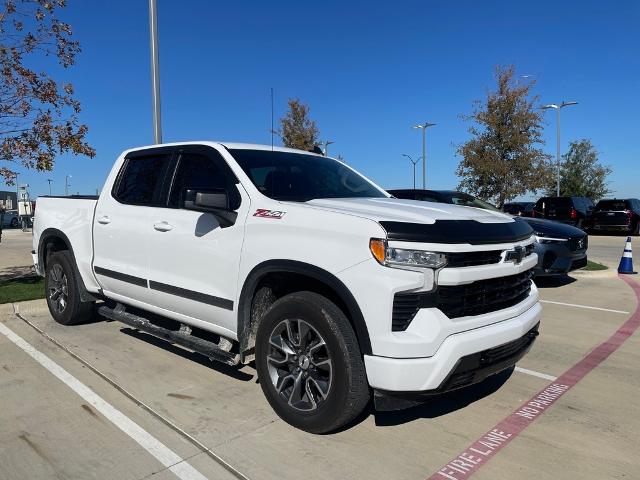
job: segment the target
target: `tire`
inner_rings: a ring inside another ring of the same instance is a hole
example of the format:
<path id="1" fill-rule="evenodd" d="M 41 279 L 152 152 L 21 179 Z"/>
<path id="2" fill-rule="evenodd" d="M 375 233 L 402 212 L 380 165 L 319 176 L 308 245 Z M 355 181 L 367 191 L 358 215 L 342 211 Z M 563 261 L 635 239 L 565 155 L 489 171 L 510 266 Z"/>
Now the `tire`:
<path id="1" fill-rule="evenodd" d="M 255 363 L 263 393 L 274 410 L 283 420 L 295 427 L 308 432 L 318 434 L 334 431 L 350 423 L 363 411 L 369 400 L 369 390 L 363 361 L 356 336 L 348 320 L 340 309 L 325 297 L 312 292 L 299 292 L 283 296 L 273 304 L 260 323 L 257 330 Z M 300 388 L 296 392 L 296 378 Z M 300 330 L 304 332 L 303 337 L 299 336 Z"/>
<path id="2" fill-rule="evenodd" d="M 57 251 L 52 254 L 47 262 L 45 278 L 45 291 L 48 308 L 55 321 L 63 325 L 73 325 L 89 321 L 93 314 L 94 302 L 81 302 L 71 256 L 68 251 Z"/>
<path id="3" fill-rule="evenodd" d="M 19 224 L 19 222 L 17 218 L 12 218 L 10 225 L 13 228 L 17 228 Z"/>

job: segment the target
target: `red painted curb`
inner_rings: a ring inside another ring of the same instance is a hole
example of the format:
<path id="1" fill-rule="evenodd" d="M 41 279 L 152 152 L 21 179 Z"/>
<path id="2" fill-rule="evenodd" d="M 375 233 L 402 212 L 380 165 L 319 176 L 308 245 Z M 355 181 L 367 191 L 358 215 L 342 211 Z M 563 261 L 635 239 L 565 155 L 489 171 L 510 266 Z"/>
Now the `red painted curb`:
<path id="1" fill-rule="evenodd" d="M 622 345 L 640 326 L 640 285 L 627 277 L 619 275 L 634 291 L 638 300 L 636 309 L 629 319 L 610 337 L 604 342 L 597 346 L 577 363 L 499 423 L 426 480 L 457 480 L 466 479 L 470 477 L 549 408 L 558 399 L 574 386 L 591 371 L 599 365 Z"/>

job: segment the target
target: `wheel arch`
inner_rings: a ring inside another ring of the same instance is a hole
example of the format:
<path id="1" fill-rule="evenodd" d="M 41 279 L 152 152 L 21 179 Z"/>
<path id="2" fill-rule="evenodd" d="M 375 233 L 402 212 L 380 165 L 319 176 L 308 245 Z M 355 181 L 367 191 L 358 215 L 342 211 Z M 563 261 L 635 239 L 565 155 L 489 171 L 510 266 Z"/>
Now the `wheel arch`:
<path id="1" fill-rule="evenodd" d="M 42 233 L 39 240 L 37 253 L 38 257 L 38 264 L 41 265 L 41 271 L 45 274 L 48 258 L 52 252 L 65 250 L 69 252 L 78 290 L 80 294 L 80 298 L 82 302 L 86 302 L 95 301 L 97 298 L 86 289 L 84 282 L 77 266 L 76 259 L 71 242 L 65 233 L 58 229 L 54 228 L 47 228 Z"/>
<path id="2" fill-rule="evenodd" d="M 342 309 L 349 320 L 356 334 L 361 354 L 371 354 L 372 352 L 369 334 L 361 309 L 352 294 L 342 281 L 329 272 L 316 266 L 302 262 L 290 260 L 270 260 L 262 263 L 253 268 L 244 282 L 239 299 L 238 310 L 237 329 L 241 355 L 252 350 L 255 343 L 255 323 L 259 323 L 260 318 L 253 319 L 254 300 L 262 281 L 271 275 L 287 275 L 307 278 L 317 287 L 322 287 L 326 289 L 323 293 L 331 292 L 338 301 L 338 307 Z"/>

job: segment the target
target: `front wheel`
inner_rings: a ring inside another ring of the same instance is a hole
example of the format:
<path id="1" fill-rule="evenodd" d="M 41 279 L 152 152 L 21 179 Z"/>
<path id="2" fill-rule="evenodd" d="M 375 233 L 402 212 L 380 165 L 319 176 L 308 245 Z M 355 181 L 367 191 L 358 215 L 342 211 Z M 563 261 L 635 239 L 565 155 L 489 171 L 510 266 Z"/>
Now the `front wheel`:
<path id="1" fill-rule="evenodd" d="M 19 223 L 17 218 L 13 217 L 11 220 L 10 226 L 13 228 L 17 228 Z"/>
<path id="2" fill-rule="evenodd" d="M 285 421 L 295 427 L 311 433 L 326 433 L 339 429 L 355 419 L 363 410 L 369 399 L 369 392 L 364 365 L 355 333 L 344 313 L 334 304 L 326 298 L 313 292 L 298 292 L 283 297 L 275 302 L 258 326 L 256 344 L 256 367 L 263 392 L 275 412 Z"/>
<path id="3" fill-rule="evenodd" d="M 74 271 L 72 264 L 72 258 L 68 251 L 59 251 L 53 253 L 47 262 L 45 278 L 45 289 L 47 304 L 52 317 L 57 322 L 63 325 L 72 325 L 88 321 L 93 313 L 93 302 L 81 302 Z"/>

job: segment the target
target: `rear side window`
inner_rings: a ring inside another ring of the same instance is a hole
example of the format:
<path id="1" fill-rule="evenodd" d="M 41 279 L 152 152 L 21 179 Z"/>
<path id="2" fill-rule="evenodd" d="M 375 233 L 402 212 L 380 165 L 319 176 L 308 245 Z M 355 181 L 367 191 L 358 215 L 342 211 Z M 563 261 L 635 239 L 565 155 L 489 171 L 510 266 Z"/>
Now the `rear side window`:
<path id="1" fill-rule="evenodd" d="M 158 155 L 141 156 L 127 159 L 118 184 L 117 189 L 114 195 L 116 199 L 122 203 L 136 205 L 153 205 L 158 203 L 166 170 L 169 160 L 169 156 L 160 154 Z"/>
<path id="2" fill-rule="evenodd" d="M 503 211 L 507 213 L 514 214 L 514 215 L 519 213 L 523 210 L 521 205 L 519 204 L 512 203 L 510 204 L 505 204 L 503 207 Z"/>
<path id="3" fill-rule="evenodd" d="M 554 197 L 551 197 L 547 198 L 545 203 L 547 208 L 552 207 L 552 208 L 559 207 L 571 207 L 573 203 L 571 198 L 565 197 L 560 197 L 552 198 Z"/>
<path id="4" fill-rule="evenodd" d="M 187 190 L 207 190 L 222 189 L 227 186 L 226 178 L 213 159 L 205 155 L 196 153 L 183 153 L 180 157 L 173 183 L 169 199 L 169 206 L 178 207 L 181 203 Z"/>
<path id="5" fill-rule="evenodd" d="M 601 211 L 624 211 L 627 207 L 625 200 L 603 200 L 599 202 L 596 207 L 596 210 Z"/>

